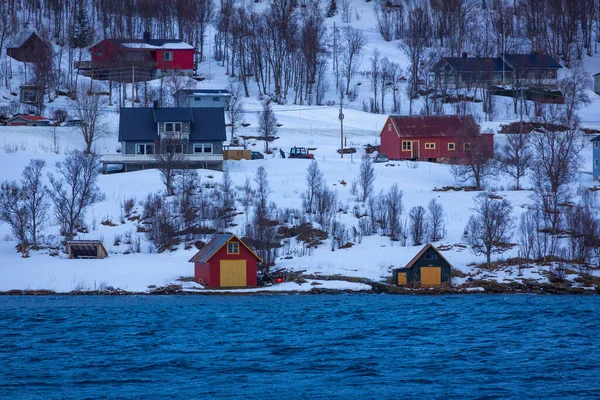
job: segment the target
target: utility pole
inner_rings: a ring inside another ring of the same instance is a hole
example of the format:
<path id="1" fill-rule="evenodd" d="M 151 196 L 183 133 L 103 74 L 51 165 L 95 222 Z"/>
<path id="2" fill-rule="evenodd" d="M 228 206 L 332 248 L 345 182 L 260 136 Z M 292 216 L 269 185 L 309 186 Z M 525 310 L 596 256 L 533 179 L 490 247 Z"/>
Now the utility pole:
<path id="1" fill-rule="evenodd" d="M 337 50 L 336 25 L 334 21 L 333 32 L 333 69 L 335 73 L 336 81 L 336 91 L 338 88 L 339 83 L 338 80 L 338 76 L 337 55 Z"/>
<path id="2" fill-rule="evenodd" d="M 340 121 L 341 133 L 341 147 L 340 149 L 341 157 L 343 160 L 344 150 L 344 144 L 343 123 L 344 116 L 343 111 L 343 96 L 344 96 L 343 92 L 343 88 L 340 88 L 340 110 L 339 115 L 338 117 Z"/>
<path id="3" fill-rule="evenodd" d="M 135 74 L 135 68 L 136 67 L 132 66 L 132 90 L 131 99 L 131 103 L 132 109 L 134 106 L 134 98 Z"/>

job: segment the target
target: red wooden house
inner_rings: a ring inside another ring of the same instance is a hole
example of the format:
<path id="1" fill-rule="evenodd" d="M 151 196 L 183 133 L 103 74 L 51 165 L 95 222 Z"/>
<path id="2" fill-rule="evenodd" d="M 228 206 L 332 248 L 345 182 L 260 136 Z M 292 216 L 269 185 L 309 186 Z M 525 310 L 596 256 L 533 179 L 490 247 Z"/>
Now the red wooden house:
<path id="1" fill-rule="evenodd" d="M 124 81 L 130 79 L 135 66 L 137 74 L 136 80 L 148 80 L 174 73 L 192 75 L 194 68 L 194 59 L 195 51 L 194 47 L 182 41 L 175 39 L 151 39 L 149 33 L 144 33 L 144 39 L 104 39 L 90 48 L 91 54 L 91 63 L 84 68 L 84 63 L 79 65 L 80 70 L 88 68 L 92 71 L 90 75 L 97 79 L 109 79 L 117 81 Z"/>
<path id="2" fill-rule="evenodd" d="M 263 260 L 248 246 L 240 239 L 236 236 L 231 234 L 221 234 L 216 236 L 188 261 L 195 263 L 195 271 L 194 278 L 196 282 L 201 283 L 208 287 L 216 288 L 221 287 L 257 287 L 257 263 Z"/>
<path id="3" fill-rule="evenodd" d="M 468 152 L 475 148 L 487 158 L 493 157 L 493 134 L 481 134 L 472 116 L 404 116 L 390 115 L 386 121 L 380 134 L 380 152 L 386 154 L 389 159 L 398 160 L 406 159 L 434 161 L 456 161 L 468 157 Z"/>

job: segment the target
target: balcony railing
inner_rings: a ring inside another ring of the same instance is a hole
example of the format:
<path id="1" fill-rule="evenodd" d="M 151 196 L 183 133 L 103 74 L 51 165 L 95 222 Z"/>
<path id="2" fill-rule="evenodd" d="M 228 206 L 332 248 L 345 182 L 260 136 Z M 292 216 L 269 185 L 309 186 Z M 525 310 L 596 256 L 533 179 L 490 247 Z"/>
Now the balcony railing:
<path id="1" fill-rule="evenodd" d="M 110 154 L 102 156 L 102 162 L 106 164 L 149 164 L 158 163 L 159 161 L 156 156 L 152 155 L 128 154 Z M 182 154 L 180 161 L 192 163 L 195 162 L 218 162 L 223 160 L 223 154 Z"/>

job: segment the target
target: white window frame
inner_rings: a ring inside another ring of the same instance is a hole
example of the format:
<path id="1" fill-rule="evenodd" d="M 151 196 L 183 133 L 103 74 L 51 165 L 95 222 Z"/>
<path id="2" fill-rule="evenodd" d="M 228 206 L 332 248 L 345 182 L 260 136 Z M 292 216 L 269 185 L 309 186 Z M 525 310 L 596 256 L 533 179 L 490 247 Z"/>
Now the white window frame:
<path id="1" fill-rule="evenodd" d="M 164 124 L 163 128 L 165 133 L 173 133 L 182 132 L 183 130 L 183 123 L 181 122 L 164 122 Z M 172 124 L 173 126 L 173 130 L 167 130 L 167 126 L 168 124 Z M 179 130 L 175 129 L 178 125 L 180 129 Z"/>
<path id="2" fill-rule="evenodd" d="M 136 143 L 135 148 L 135 154 L 138 155 L 143 155 L 154 154 L 154 144 L 150 143 Z M 142 153 L 139 152 L 139 146 L 143 146 L 144 152 Z M 147 150 L 149 146 L 152 150 L 152 153 L 148 153 Z"/>
<path id="3" fill-rule="evenodd" d="M 213 154 L 214 148 L 212 143 L 195 143 L 194 142 L 192 152 L 193 150 L 193 154 Z M 196 151 L 197 147 L 201 149 L 201 151 Z M 205 151 L 206 147 L 210 149 L 210 151 Z"/>
<path id="4" fill-rule="evenodd" d="M 163 60 L 168 61 L 173 61 L 173 52 L 169 51 L 170 52 L 164 52 L 163 55 Z"/>

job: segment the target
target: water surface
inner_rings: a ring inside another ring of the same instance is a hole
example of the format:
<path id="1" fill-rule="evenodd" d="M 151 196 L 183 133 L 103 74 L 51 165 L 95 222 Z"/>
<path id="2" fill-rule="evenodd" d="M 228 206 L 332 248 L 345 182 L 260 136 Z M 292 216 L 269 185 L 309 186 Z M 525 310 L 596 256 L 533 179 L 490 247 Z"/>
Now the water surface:
<path id="1" fill-rule="evenodd" d="M 476 398 L 600 398 L 600 296 L 542 296 L 522 295 L 500 296 L 433 296 L 345 295 L 325 296 L 275 295 L 271 296 L 147 296 L 108 297 L 94 296 L 20 297 L 0 296 L 0 398 L 14 399 L 95 398 L 147 399 L 169 398 L 366 399 L 430 398 L 449 399 Z"/>

